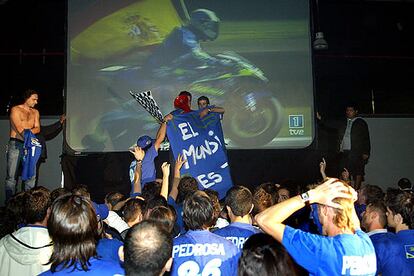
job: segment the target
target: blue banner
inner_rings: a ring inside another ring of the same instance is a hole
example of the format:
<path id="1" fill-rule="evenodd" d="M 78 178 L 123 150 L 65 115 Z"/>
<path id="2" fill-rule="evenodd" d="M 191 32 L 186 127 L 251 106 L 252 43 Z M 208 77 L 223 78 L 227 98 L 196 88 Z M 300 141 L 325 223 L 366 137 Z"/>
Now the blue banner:
<path id="1" fill-rule="evenodd" d="M 231 179 L 221 125 L 220 114 L 216 113 L 210 113 L 201 120 L 197 111 L 193 111 L 185 114 L 174 114 L 174 118 L 167 123 L 167 134 L 175 159 L 177 159 L 178 154 L 183 155 L 187 161 L 181 169 L 181 175 L 189 175 L 197 179 L 200 190 L 210 188 L 216 190 L 219 194 L 220 199 L 224 198 L 227 191 L 233 184 Z"/>

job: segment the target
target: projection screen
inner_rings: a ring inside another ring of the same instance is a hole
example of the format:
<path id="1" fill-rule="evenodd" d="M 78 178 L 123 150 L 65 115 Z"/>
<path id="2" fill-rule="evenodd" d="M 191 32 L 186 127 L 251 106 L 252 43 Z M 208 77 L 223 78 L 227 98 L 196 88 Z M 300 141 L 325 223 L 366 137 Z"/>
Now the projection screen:
<path id="1" fill-rule="evenodd" d="M 179 92 L 185 90 L 193 93 L 192 109 L 197 109 L 197 97 L 208 96 L 211 105 L 223 107 L 225 111 L 222 122 L 227 149 L 261 149 L 299 148 L 308 146 L 313 141 L 313 86 L 310 41 L 309 14 L 309 0 L 264 0 L 260 1 L 242 0 L 180 0 L 142 0 L 138 1 L 122 0 L 68 0 L 68 20 L 66 90 L 67 116 L 66 143 L 74 152 L 102 152 L 125 151 L 134 144 L 139 136 L 145 134 L 154 137 L 160 124 L 132 98 L 129 91 L 138 92 L 150 91 L 164 115 L 173 110 L 173 101 Z"/>

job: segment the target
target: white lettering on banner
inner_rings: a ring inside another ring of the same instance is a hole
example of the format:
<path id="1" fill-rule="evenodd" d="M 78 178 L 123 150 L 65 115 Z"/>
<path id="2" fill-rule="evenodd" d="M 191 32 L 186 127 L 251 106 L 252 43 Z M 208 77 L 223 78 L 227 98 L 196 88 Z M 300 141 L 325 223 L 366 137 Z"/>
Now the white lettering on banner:
<path id="1" fill-rule="evenodd" d="M 179 257 L 198 256 L 220 255 L 224 256 L 225 254 L 224 245 L 220 243 L 207 243 L 205 244 L 182 244 L 173 246 L 173 258 Z"/>
<path id="2" fill-rule="evenodd" d="M 206 189 L 214 185 L 219 183 L 223 180 L 221 175 L 213 172 L 211 172 L 206 175 L 207 174 L 202 174 L 196 177 L 197 178 L 199 183 Z M 214 181 L 212 182 L 208 181 L 210 180 Z M 207 179 L 204 178 L 207 176 Z"/>
<path id="3" fill-rule="evenodd" d="M 366 256 L 343 256 L 342 265 L 342 270 L 341 274 L 344 275 L 348 274 L 351 275 L 362 275 L 375 274 L 376 270 L 376 256 L 374 255 L 368 255 Z"/>
<path id="4" fill-rule="evenodd" d="M 231 241 L 234 245 L 235 244 L 238 249 L 242 249 L 244 244 L 248 238 L 240 237 L 226 237 L 226 239 Z"/>
<path id="5" fill-rule="evenodd" d="M 212 155 L 217 152 L 219 145 L 219 144 L 213 141 L 204 140 L 204 145 L 200 145 L 199 147 L 195 147 L 194 145 L 189 145 L 191 146 L 187 149 L 189 150 L 183 149 L 182 154 L 185 159 L 194 161 L 191 164 L 196 165 L 197 164 L 197 160 L 206 159 L 206 157 Z M 185 169 L 187 169 L 190 167 L 189 162 L 186 162 L 184 165 Z M 186 158 L 189 157 L 191 158 Z"/>
<path id="6" fill-rule="evenodd" d="M 191 126 L 188 122 L 185 122 L 178 124 L 178 126 L 181 132 L 182 136 L 182 138 L 184 141 L 193 137 L 195 137 L 199 135 L 199 133 L 198 132 L 194 132 L 193 128 Z M 190 133 L 187 132 L 191 131 L 190 132 Z"/>
<path id="7" fill-rule="evenodd" d="M 178 275 L 195 276 L 201 275 L 202 276 L 220 276 L 221 274 L 220 265 L 221 267 L 222 262 L 220 259 L 216 258 L 211 260 L 204 266 L 204 267 L 201 273 L 202 274 L 199 274 L 200 270 L 200 266 L 196 262 L 191 260 L 185 262 L 181 264 L 177 271 Z"/>

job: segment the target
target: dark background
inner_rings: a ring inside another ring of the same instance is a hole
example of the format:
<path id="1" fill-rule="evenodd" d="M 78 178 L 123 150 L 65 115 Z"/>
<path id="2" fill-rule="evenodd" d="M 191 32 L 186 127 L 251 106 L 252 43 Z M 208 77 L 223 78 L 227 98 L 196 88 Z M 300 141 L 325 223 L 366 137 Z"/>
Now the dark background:
<path id="1" fill-rule="evenodd" d="M 316 0 L 312 0 L 312 20 L 310 24 L 312 32 L 323 31 L 329 46 L 329 50 L 313 51 L 315 108 L 326 118 L 338 118 L 344 115 L 344 105 L 350 101 L 358 103 L 361 113 L 371 116 L 414 116 L 414 85 L 412 80 L 414 71 L 414 1 L 385 1 L 319 0 L 316 6 Z M 66 1 L 58 0 L 0 0 L 0 115 L 7 116 L 7 106 L 11 97 L 15 101 L 18 95 L 26 88 L 34 88 L 40 92 L 40 102 L 38 108 L 42 115 L 61 115 L 64 111 L 65 41 Z M 229 151 L 229 158 L 235 183 L 248 184 L 271 180 L 280 180 L 294 177 L 297 182 L 308 182 L 317 176 L 317 165 L 321 156 L 333 155 L 335 147 L 331 141 L 335 139 L 318 130 L 318 138 L 309 149 L 300 150 L 266 151 Z M 103 173 L 100 177 L 86 177 L 76 182 L 87 182 L 91 179 L 98 179 L 109 184 L 127 181 L 125 171 L 118 178 L 112 175 L 110 182 Z M 104 160 L 108 155 L 90 156 L 86 163 L 102 159 L 102 168 L 97 168 L 96 172 L 106 167 Z M 372 93 L 375 97 L 375 115 L 372 109 Z"/>

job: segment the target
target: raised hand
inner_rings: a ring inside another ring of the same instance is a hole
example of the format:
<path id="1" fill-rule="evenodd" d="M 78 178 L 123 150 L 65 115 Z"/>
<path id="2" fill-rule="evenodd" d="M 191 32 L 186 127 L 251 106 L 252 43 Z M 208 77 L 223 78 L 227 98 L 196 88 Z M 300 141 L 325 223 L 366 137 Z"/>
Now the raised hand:
<path id="1" fill-rule="evenodd" d="M 345 186 L 342 182 L 335 178 L 330 178 L 322 184 L 313 189 L 309 190 L 310 203 L 317 203 L 325 205 L 335 208 L 343 209 L 341 205 L 333 202 L 334 199 L 339 197 L 353 199 L 355 191 L 350 187 Z"/>
<path id="2" fill-rule="evenodd" d="M 134 156 L 137 161 L 142 161 L 144 159 L 145 155 L 145 151 L 140 148 L 141 147 L 136 146 L 132 149 L 134 150 L 129 150 Z"/>

